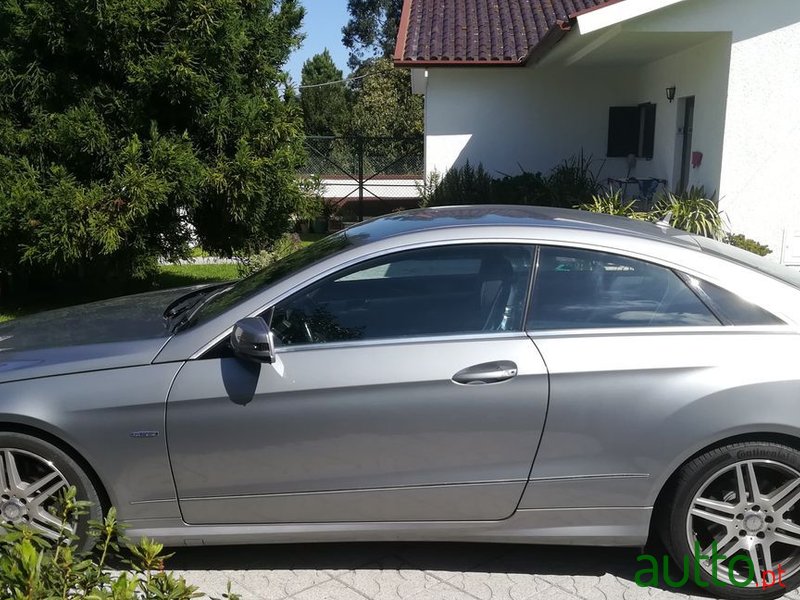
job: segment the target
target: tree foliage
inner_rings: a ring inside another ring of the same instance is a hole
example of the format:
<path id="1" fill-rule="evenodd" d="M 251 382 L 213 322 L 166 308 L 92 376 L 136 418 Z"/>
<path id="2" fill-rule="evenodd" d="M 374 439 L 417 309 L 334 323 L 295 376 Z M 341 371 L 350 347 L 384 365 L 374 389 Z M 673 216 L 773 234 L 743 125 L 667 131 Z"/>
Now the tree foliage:
<path id="1" fill-rule="evenodd" d="M 350 108 L 349 104 L 348 91 L 344 83 L 339 83 L 332 85 L 320 85 L 343 80 L 344 76 L 342 71 L 337 68 L 328 50 L 326 49 L 321 53 L 316 55 L 305 62 L 302 69 L 301 92 L 300 98 L 302 107 L 306 134 L 322 136 L 343 135 L 348 126 Z M 306 86 L 321 86 L 319 87 L 304 87 Z"/>
<path id="2" fill-rule="evenodd" d="M 343 43 L 350 51 L 349 63 L 351 68 L 355 69 L 374 58 L 388 58 L 393 54 L 396 42 L 403 4 L 403 0 L 348 0 L 348 10 L 351 18 L 343 29 Z"/>
<path id="3" fill-rule="evenodd" d="M 396 137 L 404 137 L 421 135 L 424 129 L 423 120 L 423 97 L 412 94 L 409 70 L 395 68 L 390 58 L 381 58 L 366 65 L 359 71 L 359 75 L 366 75 L 356 96 L 352 117 L 353 131 L 363 136 Z"/>
<path id="4" fill-rule="evenodd" d="M 298 111 L 281 97 L 278 85 L 286 79 L 282 69 L 292 49 L 298 45 L 303 10 L 295 0 L 0 0 L 0 272 L 22 279 L 88 280 L 145 273 L 157 256 L 172 258 L 184 255 L 193 227 L 205 249 L 226 255 L 249 252 L 280 235 L 298 195 L 294 172 L 302 154 L 301 121 Z"/>

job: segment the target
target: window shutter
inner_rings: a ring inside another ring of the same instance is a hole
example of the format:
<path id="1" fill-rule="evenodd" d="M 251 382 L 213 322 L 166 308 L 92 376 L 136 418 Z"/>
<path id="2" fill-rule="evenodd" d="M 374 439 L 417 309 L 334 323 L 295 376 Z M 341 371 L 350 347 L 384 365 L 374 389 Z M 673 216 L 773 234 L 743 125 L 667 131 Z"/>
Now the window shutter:
<path id="1" fill-rule="evenodd" d="M 640 105 L 641 121 L 642 126 L 641 131 L 641 147 L 639 150 L 638 156 L 649 160 L 653 158 L 654 152 L 655 131 L 656 119 L 656 104 L 650 103 Z"/>
<path id="2" fill-rule="evenodd" d="M 626 157 L 631 154 L 638 155 L 639 150 L 640 130 L 641 120 L 639 107 L 611 107 L 609 114 L 608 148 L 607 157 Z"/>

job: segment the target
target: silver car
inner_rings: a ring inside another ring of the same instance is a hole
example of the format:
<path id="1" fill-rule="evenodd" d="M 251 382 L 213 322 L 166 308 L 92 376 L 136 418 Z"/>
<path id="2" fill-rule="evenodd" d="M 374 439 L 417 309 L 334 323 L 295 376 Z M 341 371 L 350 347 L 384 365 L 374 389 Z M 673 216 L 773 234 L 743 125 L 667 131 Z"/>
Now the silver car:
<path id="1" fill-rule="evenodd" d="M 479 206 L 416 210 L 375 219 L 339 232 L 237 283 L 129 297 L 30 316 L 0 326 L 0 523 L 26 523 L 48 537 L 59 527 L 48 511 L 56 493 L 70 484 L 94 504 L 93 518 L 113 504 L 133 537 L 150 536 L 172 545 L 358 540 L 430 540 L 641 546 L 657 531 L 680 566 L 697 570 L 711 592 L 741 598 L 773 598 L 800 582 L 800 275 L 752 254 L 660 225 L 569 210 Z M 768 587 L 777 573 L 786 587 Z"/>

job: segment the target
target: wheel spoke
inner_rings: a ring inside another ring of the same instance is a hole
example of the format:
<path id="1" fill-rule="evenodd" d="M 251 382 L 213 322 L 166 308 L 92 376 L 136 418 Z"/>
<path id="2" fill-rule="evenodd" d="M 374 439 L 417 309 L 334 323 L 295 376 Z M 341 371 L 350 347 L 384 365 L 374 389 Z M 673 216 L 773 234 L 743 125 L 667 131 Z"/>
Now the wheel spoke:
<path id="1" fill-rule="evenodd" d="M 54 480 L 60 478 L 59 474 L 55 472 L 52 472 L 37 481 L 29 485 L 25 489 L 25 494 L 27 498 L 32 499 L 33 495 L 39 490 Z"/>
<path id="2" fill-rule="evenodd" d="M 732 519 L 724 516 L 695 507 L 690 510 L 690 512 L 693 516 L 711 521 L 718 524 L 728 527 L 731 523 Z"/>
<path id="3" fill-rule="evenodd" d="M 757 551 L 758 545 L 754 543 L 749 550 L 749 554 L 753 565 L 755 581 L 758 587 L 762 587 L 763 582 L 762 573 L 763 569 L 761 568 L 762 560 L 759 556 Z"/>
<path id="4" fill-rule="evenodd" d="M 789 494 L 796 490 L 800 484 L 800 478 L 793 478 L 780 487 L 775 490 L 769 495 L 767 499 L 772 505 L 774 507 L 784 499 Z"/>
<path id="5" fill-rule="evenodd" d="M 763 555 L 763 567 L 762 571 L 767 571 L 774 572 L 774 567 L 771 555 L 771 543 L 762 542 L 760 545 Z"/>
<path id="6" fill-rule="evenodd" d="M 17 468 L 16 460 L 10 450 L 5 450 L 3 453 L 3 464 L 0 470 L 3 472 L 5 480 L 3 484 L 3 489 L 21 492 L 22 481 Z"/>
<path id="7" fill-rule="evenodd" d="M 773 510 L 778 511 L 787 511 L 793 508 L 797 503 L 800 498 L 800 488 L 790 493 L 786 493 L 781 497 L 786 501 L 782 501 L 778 503 L 773 503 Z"/>
<path id="8" fill-rule="evenodd" d="M 695 499 L 695 505 L 705 508 L 724 513 L 733 516 L 738 512 L 738 506 L 729 503 L 706 498 L 699 497 Z"/>
<path id="9" fill-rule="evenodd" d="M 796 547 L 800 547 L 800 537 L 794 537 L 786 534 L 776 530 L 773 534 L 775 541 L 779 542 Z"/>
<path id="10" fill-rule="evenodd" d="M 52 539 L 57 539 L 62 533 L 66 531 L 70 532 L 74 531 L 72 527 L 65 525 L 58 519 L 42 508 L 38 508 L 30 513 L 30 517 L 29 526 L 33 529 Z"/>
<path id="11" fill-rule="evenodd" d="M 711 556 L 715 542 L 718 555 L 725 555 L 726 553 L 736 551 L 739 541 L 739 537 L 733 533 L 728 533 L 719 540 L 713 540 L 711 544 L 702 551 L 702 555 Z"/>
<path id="12" fill-rule="evenodd" d="M 41 507 L 43 503 L 54 495 L 60 489 L 65 486 L 66 482 L 62 479 L 60 479 L 56 483 L 40 493 L 28 502 L 28 506 L 34 508 Z"/>
<path id="13" fill-rule="evenodd" d="M 748 479 L 750 486 L 750 490 L 752 494 L 751 502 L 756 502 L 762 499 L 753 463 L 748 461 L 747 466 L 747 473 Z"/>
<path id="14" fill-rule="evenodd" d="M 736 465 L 735 469 L 737 480 L 737 487 L 738 499 L 739 503 L 743 503 L 748 501 L 748 495 L 745 482 L 745 477 L 742 471 L 745 465 Z"/>

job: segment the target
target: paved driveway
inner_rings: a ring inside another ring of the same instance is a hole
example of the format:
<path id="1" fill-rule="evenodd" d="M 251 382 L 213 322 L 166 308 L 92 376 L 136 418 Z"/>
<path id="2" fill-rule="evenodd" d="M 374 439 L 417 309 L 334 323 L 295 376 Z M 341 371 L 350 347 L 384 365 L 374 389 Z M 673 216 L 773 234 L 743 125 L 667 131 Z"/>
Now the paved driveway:
<path id="1" fill-rule="evenodd" d="M 579 548 L 476 544 L 387 544 L 368 544 L 282 545 L 179 549 L 169 566 L 208 593 L 220 598 L 230 580 L 233 590 L 245 599 L 350 600 L 476 600 L 605 600 L 651 598 L 665 599 L 707 597 L 692 589 L 695 596 L 670 590 L 640 588 L 634 582 L 634 574 L 642 566 L 635 561 L 640 551 L 629 549 Z M 786 597 L 800 600 L 800 594 L 794 592 Z M 653 555 L 664 550 L 648 549 Z"/>

